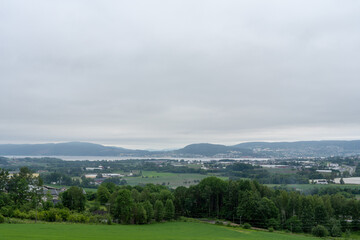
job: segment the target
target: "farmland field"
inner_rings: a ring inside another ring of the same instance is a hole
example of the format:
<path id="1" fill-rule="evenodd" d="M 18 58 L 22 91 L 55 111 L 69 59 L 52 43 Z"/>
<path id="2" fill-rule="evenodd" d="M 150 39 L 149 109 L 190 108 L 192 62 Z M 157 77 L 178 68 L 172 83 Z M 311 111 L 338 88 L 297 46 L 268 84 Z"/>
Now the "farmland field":
<path id="1" fill-rule="evenodd" d="M 203 223 L 187 222 L 172 222 L 168 223 L 145 225 L 114 225 L 110 226 L 106 225 L 65 224 L 57 223 L 51 224 L 47 223 L 31 224 L 0 224 L 0 240 L 21 240 L 25 239 L 48 240 L 48 239 L 55 240 L 77 240 L 81 239 L 92 240 L 123 240 L 127 239 L 138 240 L 186 240 L 190 239 L 195 240 L 217 240 L 221 239 L 228 240 L 246 240 L 269 239 L 283 240 L 287 239 L 292 240 L 308 240 L 319 239 L 301 235 L 278 233 L 272 233 L 260 231 L 237 229 Z"/>
<path id="2" fill-rule="evenodd" d="M 156 184 L 163 184 L 170 187 L 187 186 L 196 184 L 198 183 L 193 181 L 196 181 L 201 180 L 207 177 L 212 176 L 210 175 L 199 174 L 193 173 L 171 173 L 165 172 L 147 171 L 143 171 L 142 174 L 144 176 L 132 177 L 125 177 L 126 180 L 129 185 L 134 185 L 151 183 Z M 222 179 L 226 179 L 228 178 L 220 177 Z"/>

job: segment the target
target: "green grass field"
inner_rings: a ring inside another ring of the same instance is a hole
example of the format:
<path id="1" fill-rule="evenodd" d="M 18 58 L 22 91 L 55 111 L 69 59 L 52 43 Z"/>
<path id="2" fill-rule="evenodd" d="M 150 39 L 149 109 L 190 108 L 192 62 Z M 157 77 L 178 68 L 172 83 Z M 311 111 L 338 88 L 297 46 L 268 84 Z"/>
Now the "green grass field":
<path id="1" fill-rule="evenodd" d="M 235 228 L 231 228 L 203 223 L 187 222 L 172 222 L 168 223 L 145 225 L 114 225 L 110 226 L 106 225 L 67 224 L 56 223 L 52 224 L 47 223 L 29 224 L 0 224 L 0 240 L 22 240 L 26 239 L 47 240 L 82 240 L 129 240 L 199 240 L 256 240 L 262 239 L 275 240 L 314 240 L 320 238 L 314 238 L 302 235 L 279 233 L 272 233 L 263 231 L 245 230 Z"/>
<path id="2" fill-rule="evenodd" d="M 212 175 L 207 175 L 191 173 L 169 173 L 165 172 L 147 171 L 143 171 L 142 173 L 143 177 L 139 176 L 140 177 L 125 177 L 126 180 L 128 184 L 133 186 L 134 185 L 151 183 L 156 184 L 161 184 L 165 183 L 165 185 L 170 187 L 187 186 L 188 186 L 196 184 L 198 183 L 193 181 L 196 180 L 201 180 Z M 229 178 L 219 177 L 223 179 L 227 179 Z"/>
<path id="3" fill-rule="evenodd" d="M 45 185 L 57 188 L 63 188 L 61 187 L 69 188 L 72 186 L 62 185 L 46 184 Z M 95 192 L 98 190 L 95 188 L 82 188 L 87 192 Z"/>

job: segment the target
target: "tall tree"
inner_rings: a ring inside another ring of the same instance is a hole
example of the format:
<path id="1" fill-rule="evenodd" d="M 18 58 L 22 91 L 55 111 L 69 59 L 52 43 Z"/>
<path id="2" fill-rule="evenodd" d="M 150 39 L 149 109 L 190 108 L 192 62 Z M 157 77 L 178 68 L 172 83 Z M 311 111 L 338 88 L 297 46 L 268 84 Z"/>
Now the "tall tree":
<path id="1" fill-rule="evenodd" d="M 153 205 L 149 202 L 151 201 L 147 201 L 143 203 L 143 206 L 146 212 L 147 216 L 147 221 L 148 223 L 151 222 L 151 221 L 154 217 L 154 212 Z"/>
<path id="2" fill-rule="evenodd" d="M 61 197 L 63 205 L 71 210 L 81 211 L 85 210 L 86 197 L 82 188 L 75 186 L 73 186 L 68 189 L 68 190 L 63 193 L 62 193 Z"/>
<path id="3" fill-rule="evenodd" d="M 131 223 L 132 215 L 132 213 L 134 202 L 131 196 L 131 192 L 127 189 L 121 189 L 117 194 L 117 199 L 116 197 L 114 212 L 115 212 L 114 217 L 120 220 L 120 222 L 128 224 Z"/>
<path id="4" fill-rule="evenodd" d="M 100 185 L 97 190 L 97 199 L 100 203 L 101 204 L 103 205 L 107 203 L 110 197 L 110 193 L 108 189 L 105 186 L 101 185 Z"/>
<path id="5" fill-rule="evenodd" d="M 172 200 L 171 199 L 167 199 L 165 206 L 165 210 L 164 217 L 166 220 L 170 220 L 174 218 L 175 212 L 175 208 Z"/>
<path id="6" fill-rule="evenodd" d="M 163 201 L 157 200 L 156 201 L 154 207 L 154 216 L 156 221 L 159 222 L 163 220 L 164 216 L 164 206 L 162 202 Z"/>

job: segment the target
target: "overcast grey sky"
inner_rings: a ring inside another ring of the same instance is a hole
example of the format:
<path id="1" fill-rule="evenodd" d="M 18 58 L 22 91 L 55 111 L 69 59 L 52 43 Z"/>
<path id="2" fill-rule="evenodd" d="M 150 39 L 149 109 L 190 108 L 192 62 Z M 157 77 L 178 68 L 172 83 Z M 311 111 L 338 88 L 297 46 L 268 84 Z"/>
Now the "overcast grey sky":
<path id="1" fill-rule="evenodd" d="M 180 147 L 190 143 L 201 142 L 219 143 L 228 145 L 248 141 L 314 140 L 327 139 L 360 139 L 360 0 L 279 1 L 273 0 L 224 1 L 202 0 L 154 0 L 132 1 L 108 0 L 99 1 L 83 0 L 33 1 L 0 0 L 0 143 L 30 143 L 76 141 L 85 141 L 134 148 L 158 148 Z"/>

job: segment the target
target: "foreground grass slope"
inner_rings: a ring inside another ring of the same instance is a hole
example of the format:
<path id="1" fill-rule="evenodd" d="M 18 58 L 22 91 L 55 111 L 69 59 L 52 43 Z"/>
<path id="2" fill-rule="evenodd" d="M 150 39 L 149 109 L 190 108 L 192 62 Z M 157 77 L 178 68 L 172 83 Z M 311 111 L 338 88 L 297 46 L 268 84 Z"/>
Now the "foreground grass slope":
<path id="1" fill-rule="evenodd" d="M 106 225 L 65 224 L 58 223 L 50 224 L 0 224 L 0 240 L 19 240 L 27 239 L 46 240 L 77 240 L 81 239 L 92 240 L 123 240 L 127 239 L 138 240 L 211 240 L 216 240 L 220 239 L 225 240 L 237 240 L 241 239 L 248 240 L 269 239 L 284 240 L 288 239 L 293 240 L 311 240 L 315 238 L 299 235 L 276 233 L 272 233 L 259 231 L 245 230 L 202 223 L 186 222 L 172 222 L 168 223 L 145 225 L 114 225 L 110 226 Z"/>

